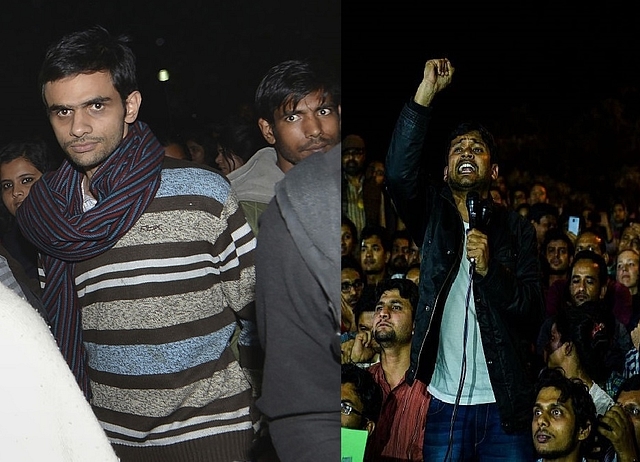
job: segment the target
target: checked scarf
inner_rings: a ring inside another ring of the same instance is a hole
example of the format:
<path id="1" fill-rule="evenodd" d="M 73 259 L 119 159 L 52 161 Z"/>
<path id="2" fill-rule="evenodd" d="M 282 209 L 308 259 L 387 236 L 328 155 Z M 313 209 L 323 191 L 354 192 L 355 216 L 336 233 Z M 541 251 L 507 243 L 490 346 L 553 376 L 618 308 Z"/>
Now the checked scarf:
<path id="1" fill-rule="evenodd" d="M 43 300 L 52 332 L 62 352 L 86 397 L 90 400 L 90 389 L 86 369 L 82 336 L 81 312 L 74 281 L 75 262 L 87 260 L 109 250 L 135 223 L 153 199 L 159 186 L 164 150 L 147 125 L 141 121 L 129 126 L 128 132 L 117 149 L 97 168 L 90 182 L 90 191 L 97 200 L 97 205 L 87 212 L 83 212 L 82 182 L 85 175 L 66 159 L 57 171 L 46 173 L 32 187 L 29 194 L 17 211 L 17 222 L 24 236 L 40 250 L 41 264 L 45 272 L 45 287 L 43 293 Z"/>

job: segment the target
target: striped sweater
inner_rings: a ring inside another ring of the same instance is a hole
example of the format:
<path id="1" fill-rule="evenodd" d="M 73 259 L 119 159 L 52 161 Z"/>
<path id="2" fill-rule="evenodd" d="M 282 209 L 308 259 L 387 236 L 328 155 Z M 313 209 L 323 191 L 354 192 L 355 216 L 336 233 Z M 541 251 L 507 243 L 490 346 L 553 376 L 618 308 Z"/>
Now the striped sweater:
<path id="1" fill-rule="evenodd" d="M 96 257 L 76 264 L 75 281 L 82 310 L 82 324 L 92 395 L 92 407 L 122 461 L 249 461 L 249 450 L 254 433 L 253 395 L 251 371 L 255 367 L 259 349 L 255 332 L 254 293 L 255 275 L 253 258 L 255 239 L 227 180 L 218 174 L 190 163 L 167 158 L 163 167 L 160 186 L 152 202 L 136 223 L 113 248 Z M 232 337 L 237 327 L 241 327 L 237 350 L 233 348 Z"/>

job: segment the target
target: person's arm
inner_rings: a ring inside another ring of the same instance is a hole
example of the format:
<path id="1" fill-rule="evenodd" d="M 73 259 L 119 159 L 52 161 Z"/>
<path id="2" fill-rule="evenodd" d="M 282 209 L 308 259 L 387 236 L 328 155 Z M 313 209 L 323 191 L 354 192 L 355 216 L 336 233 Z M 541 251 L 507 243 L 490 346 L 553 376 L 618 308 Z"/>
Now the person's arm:
<path id="1" fill-rule="evenodd" d="M 426 182 L 420 178 L 423 147 L 431 112 L 431 103 L 436 94 L 450 84 L 455 69 L 446 58 L 426 61 L 422 80 L 412 100 L 405 104 L 398 118 L 390 143 L 385 162 L 385 186 L 400 219 L 411 233 L 416 243 L 421 245 L 429 211 L 426 208 Z M 427 160 L 441 160 L 441 157 L 430 156 Z M 415 213 L 418 209 L 422 213 Z"/>

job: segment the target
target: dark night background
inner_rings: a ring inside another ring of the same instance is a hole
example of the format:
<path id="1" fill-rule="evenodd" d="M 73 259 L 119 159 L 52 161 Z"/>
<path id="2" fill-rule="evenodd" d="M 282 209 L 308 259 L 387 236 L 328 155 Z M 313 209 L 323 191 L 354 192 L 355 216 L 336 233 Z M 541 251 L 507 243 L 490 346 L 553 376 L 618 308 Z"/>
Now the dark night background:
<path id="1" fill-rule="evenodd" d="M 542 177 L 569 184 L 576 190 L 599 191 L 601 198 L 622 186 L 635 198 L 640 197 L 640 174 L 636 168 L 640 157 L 640 39 L 635 14 L 615 1 L 573 8 L 560 2 L 423 2 L 403 0 L 387 2 L 323 0 L 233 1 L 211 0 L 55 0 L 11 0 L 3 3 L 0 81 L 4 102 L 0 143 L 18 137 L 40 134 L 53 139 L 42 108 L 36 77 L 46 46 L 64 33 L 100 22 L 113 32 L 127 32 L 133 36 L 143 101 L 140 118 L 149 123 L 159 136 L 188 124 L 218 121 L 244 103 L 251 103 L 256 85 L 269 67 L 285 59 L 307 57 L 324 59 L 343 76 L 343 135 L 356 132 L 366 138 L 371 156 L 383 158 L 398 111 L 417 88 L 426 59 L 447 56 L 457 69 L 453 84 L 438 96 L 429 145 L 442 152 L 445 134 L 461 119 L 478 119 L 494 133 L 502 149 L 501 173 L 521 180 Z M 171 81 L 162 84 L 156 80 L 157 71 L 165 66 L 171 73 Z"/>
<path id="2" fill-rule="evenodd" d="M 386 5 L 357 0 L 343 13 L 343 135 L 354 133 L 362 135 L 367 143 L 368 155 L 383 158 L 393 126 L 403 103 L 412 96 L 421 78 L 424 64 L 430 58 L 448 57 L 456 69 L 453 83 L 433 101 L 436 108 L 428 147 L 444 155 L 444 136 L 460 121 L 474 119 L 484 123 L 496 136 L 502 151 L 501 173 L 518 181 L 526 182 L 538 177 L 569 185 L 572 191 L 582 190 L 590 193 L 592 200 L 606 206 L 607 198 L 623 189 L 636 204 L 640 193 L 640 176 L 637 169 L 640 157 L 640 36 L 635 16 L 617 2 L 599 2 L 591 6 L 584 3 L 575 8 L 559 2 L 431 2 L 394 1 Z M 567 188 L 560 185 L 552 191 L 557 195 L 566 194 Z"/>
<path id="3" fill-rule="evenodd" d="M 137 57 L 138 81 L 143 98 L 139 119 L 147 122 L 159 137 L 190 124 L 205 124 L 222 119 L 243 104 L 251 104 L 255 90 L 264 73 L 272 66 L 287 59 L 304 58 L 320 59 L 339 71 L 341 56 L 341 13 L 339 0 L 275 1 L 241 0 L 8 0 L 3 3 L 0 25 L 2 33 L 0 83 L 5 109 L 2 113 L 0 142 L 38 134 L 47 137 L 57 147 L 44 112 L 37 83 L 37 75 L 46 47 L 66 33 L 99 23 L 114 33 L 128 33 L 133 39 L 131 45 Z M 170 71 L 171 79 L 163 84 L 157 80 L 157 71 L 164 67 Z"/>

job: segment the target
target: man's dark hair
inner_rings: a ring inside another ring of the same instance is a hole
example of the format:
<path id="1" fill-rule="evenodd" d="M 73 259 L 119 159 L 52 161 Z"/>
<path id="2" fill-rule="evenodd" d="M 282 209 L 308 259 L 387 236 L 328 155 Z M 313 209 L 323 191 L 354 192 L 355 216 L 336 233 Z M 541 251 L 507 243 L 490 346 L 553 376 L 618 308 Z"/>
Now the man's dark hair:
<path id="1" fill-rule="evenodd" d="M 97 25 L 87 29 L 66 35 L 47 49 L 44 61 L 39 72 L 39 85 L 41 90 L 43 102 L 47 104 L 44 97 L 44 85 L 48 82 L 53 82 L 63 78 L 78 75 L 105 71 L 109 73 L 114 86 L 122 99 L 123 103 L 132 92 L 138 90 L 136 74 L 135 56 L 128 44 L 131 40 L 127 35 L 112 36 L 104 27 Z"/>
<path id="2" fill-rule="evenodd" d="M 578 378 L 566 378 L 561 368 L 544 368 L 540 373 L 535 384 L 535 394 L 536 398 L 542 388 L 549 387 L 553 387 L 560 391 L 559 402 L 566 403 L 570 398 L 575 416 L 577 428 L 584 429 L 590 424 L 595 425 L 597 416 L 594 402 L 589 393 L 589 388 L 583 381 Z"/>
<path id="3" fill-rule="evenodd" d="M 530 220 L 534 221 L 539 224 L 541 219 L 546 216 L 553 216 L 557 219 L 559 219 L 559 211 L 557 207 L 552 204 L 546 203 L 536 203 L 531 205 L 529 210 L 528 217 Z"/>
<path id="4" fill-rule="evenodd" d="M 362 268 L 358 260 L 354 257 L 350 255 L 346 255 L 341 257 L 341 270 L 350 268 L 356 270 L 360 274 L 361 278 L 365 278 L 363 273 Z"/>
<path id="5" fill-rule="evenodd" d="M 413 241 L 411 235 L 407 229 L 403 228 L 404 229 L 398 229 L 394 231 L 391 237 L 391 240 L 392 244 L 397 239 L 404 239 L 408 240 L 410 245 Z"/>
<path id="6" fill-rule="evenodd" d="M 385 279 L 377 284 L 375 285 L 376 299 L 376 304 L 380 297 L 385 291 L 397 289 L 401 298 L 408 299 L 412 308 L 412 320 L 416 319 L 415 318 L 419 295 L 419 293 L 417 285 L 411 281 L 406 279 L 396 278 L 398 279 Z"/>
<path id="7" fill-rule="evenodd" d="M 621 392 L 640 391 L 640 374 L 634 374 L 623 381 L 616 393 L 615 400 L 617 401 Z"/>
<path id="8" fill-rule="evenodd" d="M 575 252 L 575 247 L 573 242 L 569 236 L 565 233 L 563 229 L 556 227 L 548 230 L 545 234 L 542 246 L 542 250 L 546 253 L 547 247 L 551 241 L 555 241 L 560 240 L 566 243 L 568 251 L 568 255 L 572 257 Z"/>
<path id="9" fill-rule="evenodd" d="M 378 225 L 366 225 L 361 231 L 359 239 L 361 243 L 366 239 L 376 236 L 380 239 L 385 252 L 391 252 L 391 239 L 388 230 L 384 226 Z"/>
<path id="10" fill-rule="evenodd" d="M 295 108 L 300 101 L 310 94 L 319 91 L 322 95 L 323 104 L 329 100 L 336 107 L 341 104 L 341 89 L 339 81 L 327 67 L 310 61 L 296 60 L 288 60 L 273 66 L 264 76 L 258 86 L 255 95 L 255 103 L 256 115 L 272 124 L 274 120 L 274 113 L 279 109 Z"/>
<path id="11" fill-rule="evenodd" d="M 473 131 L 479 131 L 482 140 L 487 146 L 492 163 L 498 163 L 499 155 L 497 145 L 493 136 L 485 126 L 475 121 L 468 121 L 466 122 L 462 122 L 451 131 L 447 140 L 447 147 L 445 161 L 448 162 L 448 153 L 451 142 L 457 137 L 461 136 Z"/>
<path id="12" fill-rule="evenodd" d="M 608 271 L 606 263 L 602 256 L 590 250 L 581 250 L 574 256 L 569 273 L 569 283 L 574 268 L 578 261 L 583 260 L 590 260 L 597 264 L 598 268 L 598 276 L 601 287 L 606 287 L 608 282 Z"/>
<path id="13" fill-rule="evenodd" d="M 341 384 L 350 383 L 354 384 L 356 392 L 363 404 L 363 408 L 362 413 L 364 418 L 376 423 L 379 417 L 382 405 L 382 391 L 380 386 L 374 379 L 372 374 L 368 371 L 352 363 L 346 363 L 341 365 Z"/>
<path id="14" fill-rule="evenodd" d="M 559 311 L 555 317 L 556 328 L 560 336 L 561 343 L 572 342 L 581 366 L 591 379 L 600 384 L 604 383 L 612 371 L 606 366 L 605 362 L 613 341 L 615 317 L 607 314 L 600 304 L 589 301 L 578 307 L 570 307 Z"/>

